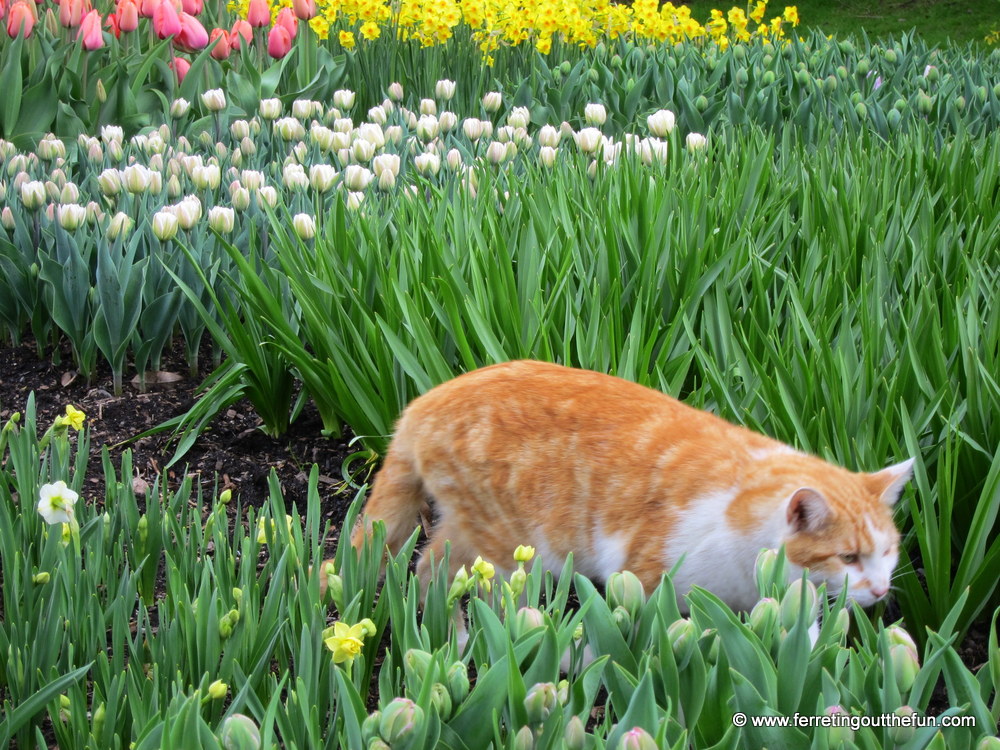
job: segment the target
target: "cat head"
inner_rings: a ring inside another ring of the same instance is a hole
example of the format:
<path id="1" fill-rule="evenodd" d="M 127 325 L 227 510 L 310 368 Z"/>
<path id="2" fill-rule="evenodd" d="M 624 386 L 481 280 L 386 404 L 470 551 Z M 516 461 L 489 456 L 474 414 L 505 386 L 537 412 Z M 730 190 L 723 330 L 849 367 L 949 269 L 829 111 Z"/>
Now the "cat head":
<path id="1" fill-rule="evenodd" d="M 872 474 L 846 472 L 834 481 L 816 481 L 816 487 L 801 487 L 788 498 L 785 512 L 787 525 L 785 543 L 787 560 L 800 568 L 808 568 L 810 578 L 815 583 L 825 582 L 829 596 L 837 596 L 844 587 L 848 587 L 848 597 L 867 607 L 884 598 L 888 594 L 892 574 L 898 560 L 900 534 L 892 518 L 892 508 L 912 473 L 913 458 Z"/>

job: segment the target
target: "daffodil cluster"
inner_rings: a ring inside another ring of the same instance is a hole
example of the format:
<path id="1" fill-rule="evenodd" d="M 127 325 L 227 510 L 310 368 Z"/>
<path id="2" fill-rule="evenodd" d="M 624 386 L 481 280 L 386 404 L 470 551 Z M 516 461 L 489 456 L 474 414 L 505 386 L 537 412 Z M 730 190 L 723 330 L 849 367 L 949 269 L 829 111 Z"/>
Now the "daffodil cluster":
<path id="1" fill-rule="evenodd" d="M 668 2 L 660 6 L 658 0 L 637 0 L 630 5 L 604 0 L 541 0 L 537 2 L 501 0 L 401 0 L 391 3 L 387 0 L 318 0 L 318 14 L 308 22 L 320 39 L 329 39 L 334 33 L 343 48 L 354 49 L 359 35 L 365 42 L 379 39 L 385 30 L 403 40 L 417 40 L 424 46 L 444 45 L 464 27 L 491 63 L 491 53 L 499 48 L 530 44 L 543 54 L 549 53 L 555 40 L 582 47 L 593 47 L 603 40 L 626 38 L 634 41 L 675 43 L 690 40 L 714 41 L 724 48 L 734 41 L 748 41 L 754 37 L 777 39 L 784 38 L 786 27 L 799 24 L 797 7 L 785 7 L 782 13 L 767 20 L 767 1 L 756 1 L 749 13 L 735 6 L 727 12 L 712 9 L 710 19 L 703 24 L 693 17 L 689 7 Z M 229 9 L 245 18 L 250 0 L 230 0 Z M 284 7 L 292 8 L 292 0 L 276 0 L 272 6 L 272 18 Z"/>

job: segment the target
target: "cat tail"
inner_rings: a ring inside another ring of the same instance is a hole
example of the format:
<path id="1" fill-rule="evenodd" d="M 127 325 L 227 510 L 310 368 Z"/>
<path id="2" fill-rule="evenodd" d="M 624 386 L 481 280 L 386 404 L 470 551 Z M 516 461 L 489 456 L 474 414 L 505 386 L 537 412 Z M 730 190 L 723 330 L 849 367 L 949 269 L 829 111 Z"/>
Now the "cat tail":
<path id="1" fill-rule="evenodd" d="M 386 544 L 392 554 L 396 554 L 417 526 L 421 511 L 428 502 L 428 497 L 420 477 L 411 459 L 391 445 L 384 463 L 375 479 L 372 491 L 352 532 L 351 543 L 356 549 L 360 548 L 366 538 L 371 536 L 373 522 L 379 520 L 384 522 L 386 529 Z"/>

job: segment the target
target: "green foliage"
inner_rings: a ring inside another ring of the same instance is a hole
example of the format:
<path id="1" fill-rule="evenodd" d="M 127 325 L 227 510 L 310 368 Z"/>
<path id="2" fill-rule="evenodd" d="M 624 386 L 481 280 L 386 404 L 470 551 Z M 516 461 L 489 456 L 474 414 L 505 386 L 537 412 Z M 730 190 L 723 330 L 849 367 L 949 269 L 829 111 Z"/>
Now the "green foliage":
<path id="1" fill-rule="evenodd" d="M 68 544 L 33 509 L 40 483 L 63 476 L 80 481 L 86 468 L 63 432 L 41 449 L 30 400 L 22 420 L 3 429 L 8 461 L 0 469 L 0 558 L 4 572 L 0 646 L 8 656 L 0 668 L 0 741 L 36 748 L 42 725 L 49 727 L 61 747 L 182 748 L 196 739 L 199 747 L 332 748 L 338 747 L 477 748 L 635 747 L 755 747 L 785 742 L 818 748 L 837 747 L 846 737 L 858 748 L 924 747 L 937 736 L 950 747 L 972 747 L 980 737 L 994 733 L 1000 650 L 991 639 L 989 662 L 976 675 L 967 670 L 953 648 L 964 595 L 920 653 L 899 626 L 875 628 L 855 611 L 856 636 L 848 640 L 844 599 L 818 605 L 823 622 L 813 645 L 808 634 L 817 594 L 807 581 L 788 587 L 781 555 L 760 566 L 759 589 L 780 598 L 781 619 L 735 614 L 709 592 L 695 589 L 681 602 L 691 614 L 683 616 L 668 575 L 648 596 L 627 574 L 610 583 L 607 598 L 567 563 L 558 577 L 530 565 L 519 585 L 495 578 L 488 593 L 477 576 L 455 589 L 443 560 L 423 597 L 408 566 L 417 535 L 391 560 L 378 553 L 384 529 L 376 524 L 374 541 L 356 554 L 342 537 L 336 560 L 344 582 L 336 602 L 341 623 L 369 623 L 362 648 L 348 661 L 335 664 L 324 641 L 330 632 L 309 562 L 323 557 L 317 470 L 312 471 L 304 516 L 286 510 L 276 481 L 260 515 L 223 495 L 211 500 L 187 478 L 174 493 L 154 483 L 140 510 L 127 454 L 118 473 L 104 455 L 106 493 L 103 512 L 86 496 L 78 502 L 79 546 Z M 856 718 L 910 710 L 922 716 L 940 677 L 952 706 L 943 715 L 975 717 L 977 725 L 909 730 L 880 727 L 758 726 L 761 717 L 782 720 L 836 713 Z M 455 629 L 466 590 L 468 647 L 463 652 Z M 371 714 L 365 702 L 370 686 L 377 690 L 377 707 Z M 347 521 L 351 523 L 365 494 L 362 490 Z M 389 646 L 380 648 L 391 620 Z"/>

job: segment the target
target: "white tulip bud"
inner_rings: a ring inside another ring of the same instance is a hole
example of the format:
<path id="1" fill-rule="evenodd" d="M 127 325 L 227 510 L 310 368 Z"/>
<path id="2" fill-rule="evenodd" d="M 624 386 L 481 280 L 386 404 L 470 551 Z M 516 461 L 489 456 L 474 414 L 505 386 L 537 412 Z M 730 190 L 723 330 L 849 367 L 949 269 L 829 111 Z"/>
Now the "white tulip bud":
<path id="1" fill-rule="evenodd" d="M 164 208 L 155 213 L 152 220 L 152 230 L 155 236 L 161 241 L 165 242 L 173 239 L 176 235 L 178 228 L 178 219 L 176 215 L 168 209 Z"/>
<path id="2" fill-rule="evenodd" d="M 687 135 L 686 140 L 686 145 L 689 150 L 693 152 L 694 151 L 701 150 L 705 148 L 707 144 L 707 138 L 701 134 L 692 132 Z"/>
<path id="3" fill-rule="evenodd" d="M 349 110 L 354 106 L 355 98 L 355 92 L 348 90 L 338 90 L 334 92 L 333 101 L 336 108 L 343 110 Z"/>
<path id="4" fill-rule="evenodd" d="M 558 146 L 561 139 L 561 135 L 560 131 L 551 125 L 546 124 L 538 131 L 537 140 L 540 145 L 554 148 Z"/>
<path id="5" fill-rule="evenodd" d="M 208 217 L 208 222 L 210 227 L 217 232 L 221 234 L 228 234 L 233 231 L 235 223 L 235 212 L 233 208 L 221 206 L 214 206 L 209 210 Z"/>
<path id="6" fill-rule="evenodd" d="M 554 165 L 558 152 L 556 148 L 549 146 L 542 146 L 539 150 L 539 156 L 538 154 L 539 162 L 545 167 L 550 168 Z"/>
<path id="7" fill-rule="evenodd" d="M 326 164 L 315 164 L 310 167 L 309 174 L 309 181 L 312 188 L 318 192 L 324 193 L 331 189 L 338 174 L 336 170 L 330 165 Z"/>
<path id="8" fill-rule="evenodd" d="M 222 89 L 210 89 L 201 94 L 201 99 L 204 107 L 211 112 L 219 112 L 226 108 L 226 102 L 225 95 Z"/>
<path id="9" fill-rule="evenodd" d="M 276 98 L 271 98 L 267 99 L 262 99 L 259 104 L 259 113 L 261 117 L 266 120 L 274 120 L 280 116 L 282 111 L 282 105 L 280 99 Z"/>
<path id="10" fill-rule="evenodd" d="M 373 175 L 367 168 L 353 164 L 346 167 L 343 173 L 343 181 L 346 187 L 352 191 L 359 191 L 364 190 L 373 179 Z"/>
<path id="11" fill-rule="evenodd" d="M 435 95 L 438 99 L 446 101 L 450 100 L 454 96 L 456 89 L 456 82 L 445 79 L 437 81 L 435 88 Z"/>
<path id="12" fill-rule="evenodd" d="M 606 122 L 607 116 L 606 109 L 602 104 L 596 103 L 588 103 L 585 107 L 584 117 L 585 121 L 588 125 L 602 125 Z"/>
<path id="13" fill-rule="evenodd" d="M 56 209 L 57 219 L 60 226 L 68 231 L 75 231 L 86 219 L 86 209 L 82 206 L 76 203 L 68 203 L 66 204 L 59 204 Z"/>
<path id="14" fill-rule="evenodd" d="M 309 240 L 314 238 L 316 230 L 315 222 L 312 216 L 304 213 L 299 213 L 294 216 L 292 221 L 293 227 L 298 237 L 304 240 Z"/>
<path id="15" fill-rule="evenodd" d="M 421 99 L 419 106 L 419 111 L 421 115 L 436 115 L 437 109 L 435 101 L 432 99 Z"/>
<path id="16" fill-rule="evenodd" d="M 502 104 L 502 95 L 498 92 L 487 92 L 482 99 L 482 105 L 485 111 L 489 113 L 494 113 L 498 111 Z"/>
<path id="17" fill-rule="evenodd" d="M 438 155 L 430 153 L 423 153 L 418 155 L 414 159 L 414 165 L 419 173 L 426 176 L 439 174 L 441 160 Z"/>
<path id="18" fill-rule="evenodd" d="M 661 138 L 666 137 L 675 128 L 675 116 L 672 111 L 665 109 L 661 109 L 647 117 L 647 125 L 651 135 Z"/>

